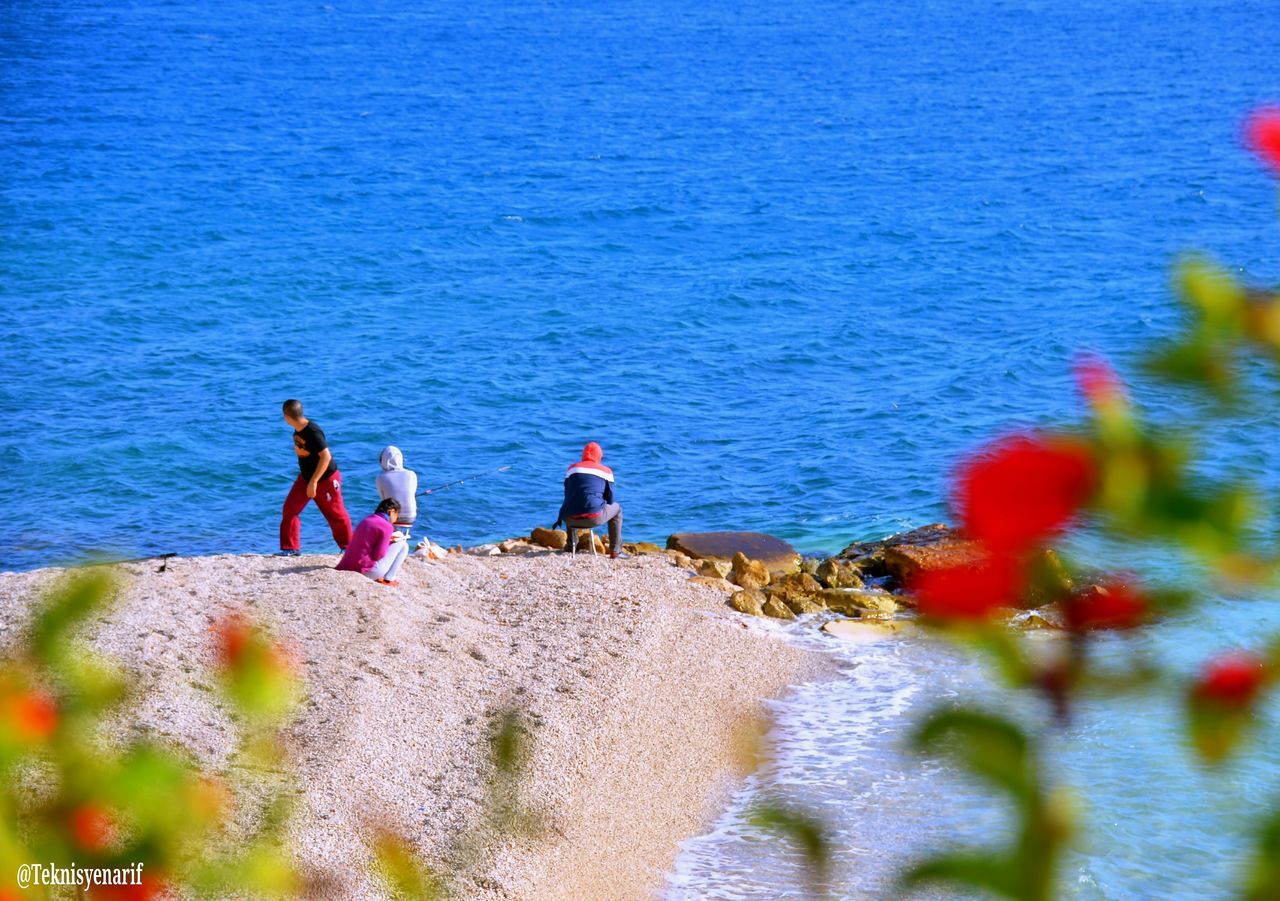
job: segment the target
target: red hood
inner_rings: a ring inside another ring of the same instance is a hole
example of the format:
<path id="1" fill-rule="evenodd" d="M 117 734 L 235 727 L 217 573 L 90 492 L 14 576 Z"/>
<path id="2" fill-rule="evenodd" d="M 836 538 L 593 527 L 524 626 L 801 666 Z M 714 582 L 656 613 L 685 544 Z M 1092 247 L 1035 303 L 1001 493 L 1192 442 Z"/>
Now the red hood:
<path id="1" fill-rule="evenodd" d="M 603 452 L 599 444 L 593 441 L 586 444 L 583 449 L 581 458 L 582 462 L 598 463 L 602 460 Z"/>

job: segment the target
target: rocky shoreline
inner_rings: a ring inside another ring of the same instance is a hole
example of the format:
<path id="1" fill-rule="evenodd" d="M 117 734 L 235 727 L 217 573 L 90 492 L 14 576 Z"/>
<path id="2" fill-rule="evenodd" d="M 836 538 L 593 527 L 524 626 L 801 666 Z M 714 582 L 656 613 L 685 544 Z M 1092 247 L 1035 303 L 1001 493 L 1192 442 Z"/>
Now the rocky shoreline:
<path id="1" fill-rule="evenodd" d="M 751 532 L 674 533 L 663 546 L 648 542 L 625 544 L 624 549 L 634 556 L 665 556 L 674 566 L 691 571 L 689 581 L 725 592 L 727 607 L 746 615 L 786 620 L 812 614 L 829 614 L 827 625 L 844 619 L 882 623 L 914 616 L 914 604 L 907 587 L 923 573 L 971 563 L 982 553 L 979 546 L 950 525 L 934 523 L 874 540 L 852 542 L 836 555 L 825 557 L 802 556 L 790 543 L 767 534 Z M 1088 579 L 1072 579 L 1052 551 L 1045 551 L 1038 563 L 1040 586 L 1028 595 L 1022 608 L 1003 610 L 1002 620 L 1023 629 L 1059 628 L 1063 625 L 1059 601 L 1064 595 L 1104 590 Z M 456 551 L 476 555 L 523 554 L 545 549 L 561 551 L 568 545 L 565 530 L 537 528 L 530 535 Z M 594 536 L 599 554 L 605 551 L 599 536 Z M 827 629 L 839 635 L 840 628 Z"/>

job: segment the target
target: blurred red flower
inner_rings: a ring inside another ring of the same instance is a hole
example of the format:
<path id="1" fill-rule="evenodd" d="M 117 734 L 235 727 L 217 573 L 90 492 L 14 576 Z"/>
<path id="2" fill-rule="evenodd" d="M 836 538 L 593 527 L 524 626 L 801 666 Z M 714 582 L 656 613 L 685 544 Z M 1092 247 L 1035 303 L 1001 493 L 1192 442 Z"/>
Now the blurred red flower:
<path id="1" fill-rule="evenodd" d="M 1072 596 L 1067 602 L 1065 612 L 1068 628 L 1075 632 L 1104 629 L 1117 630 L 1131 629 L 1141 625 L 1146 618 L 1149 610 L 1148 600 L 1128 583 L 1116 580 L 1099 586 L 1092 586 L 1083 592 Z"/>
<path id="2" fill-rule="evenodd" d="M 18 736 L 24 741 L 42 741 L 51 736 L 57 726 L 58 714 L 56 703 L 46 694 L 39 691 L 28 691 L 9 699 L 7 706 L 12 727 Z"/>
<path id="3" fill-rule="evenodd" d="M 1090 497 L 1095 481 L 1095 462 L 1086 444 L 1070 438 L 1020 434 L 997 442 L 962 467 L 956 482 L 956 506 L 965 531 L 996 553 L 1018 553 L 1061 532 Z"/>
<path id="4" fill-rule="evenodd" d="M 1091 353 L 1082 353 L 1075 358 L 1073 370 L 1077 384 L 1087 400 L 1095 407 L 1108 405 L 1124 399 L 1124 385 L 1107 359 L 1099 354 Z"/>
<path id="5" fill-rule="evenodd" d="M 113 843 L 116 835 L 115 821 L 108 811 L 99 805 L 90 803 L 79 806 L 70 812 L 67 823 L 70 834 L 76 845 L 82 849 L 93 852 L 103 851 Z"/>
<path id="6" fill-rule="evenodd" d="M 219 664 L 228 668 L 233 668 L 240 664 L 252 639 L 252 626 L 242 614 L 232 614 L 226 616 L 214 624 L 213 628 L 215 644 L 215 651 Z"/>
<path id="7" fill-rule="evenodd" d="M 1193 700 L 1216 707 L 1238 710 L 1252 706 L 1268 676 L 1267 664 L 1262 658 L 1248 652 L 1231 652 L 1218 657 L 1208 663 L 1192 689 Z"/>
<path id="8" fill-rule="evenodd" d="M 1015 605 L 1022 587 L 1022 570 L 1013 558 L 1001 556 L 986 558 L 972 563 L 936 569 L 919 574 L 909 587 L 915 597 L 919 614 L 940 620 L 973 621 L 987 619 L 999 608 Z"/>
<path id="9" fill-rule="evenodd" d="M 1270 106 L 1259 108 L 1252 113 L 1245 124 L 1245 144 L 1274 170 L 1280 175 L 1280 107 Z"/>

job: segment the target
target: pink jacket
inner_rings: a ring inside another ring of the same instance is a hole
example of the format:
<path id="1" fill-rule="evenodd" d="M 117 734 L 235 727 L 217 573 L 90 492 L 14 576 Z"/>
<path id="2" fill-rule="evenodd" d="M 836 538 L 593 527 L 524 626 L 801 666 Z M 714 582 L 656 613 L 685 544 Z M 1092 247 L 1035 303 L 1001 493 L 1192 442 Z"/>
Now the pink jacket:
<path id="1" fill-rule="evenodd" d="M 394 529 L 387 515 L 374 513 L 359 523 L 343 556 L 335 569 L 364 573 L 370 570 L 387 554 Z"/>

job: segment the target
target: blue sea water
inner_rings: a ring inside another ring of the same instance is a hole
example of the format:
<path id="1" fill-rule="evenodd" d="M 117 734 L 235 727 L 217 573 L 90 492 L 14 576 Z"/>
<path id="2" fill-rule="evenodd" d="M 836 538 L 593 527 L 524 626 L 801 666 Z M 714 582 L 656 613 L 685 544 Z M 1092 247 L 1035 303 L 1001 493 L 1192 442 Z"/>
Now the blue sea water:
<path id="1" fill-rule="evenodd" d="M 648 3 L 168 2 L 8 2 L 0 15 L 0 569 L 29 569 L 105 551 L 129 555 L 274 550 L 280 504 L 296 469 L 279 402 L 296 395 L 328 432 L 356 516 L 372 507 L 379 449 L 397 443 L 426 486 L 486 474 L 424 500 L 425 529 L 445 545 L 505 537 L 554 519 L 563 467 L 593 438 L 616 471 L 630 537 L 660 539 L 674 529 L 762 528 L 816 551 L 944 517 L 946 474 L 965 450 L 1010 427 L 1078 417 L 1068 364 L 1079 347 L 1112 354 L 1155 416 L 1178 425 L 1197 409 L 1195 399 L 1157 391 L 1135 374 L 1143 348 L 1178 325 L 1167 277 L 1175 253 L 1200 247 L 1261 282 L 1280 280 L 1275 184 L 1237 142 L 1244 112 L 1280 94 L 1274 51 L 1280 8 L 1268 0 L 958 0 Z M 1270 407 L 1204 434 L 1209 446 L 1274 490 L 1280 451 Z M 1268 606 L 1225 605 L 1166 640 L 1189 660 L 1214 641 L 1252 640 L 1277 618 Z M 1109 767 L 1101 808 L 1118 822 L 1142 775 L 1126 769 L 1137 728 L 1086 746 L 1113 750 L 1069 765 L 1085 781 Z M 1223 832 L 1171 814 L 1167 844 L 1213 860 L 1231 857 Z M 1178 882 L 1157 892 L 1112 857 L 1098 856 L 1100 897 L 1177 896 Z M 315 509 L 304 515 L 304 550 L 333 547 Z M 1274 766 L 1245 780 L 1248 795 L 1275 793 Z M 1108 842 L 1154 854 L 1104 823 Z M 1169 783 L 1193 794 L 1192 775 Z"/>

